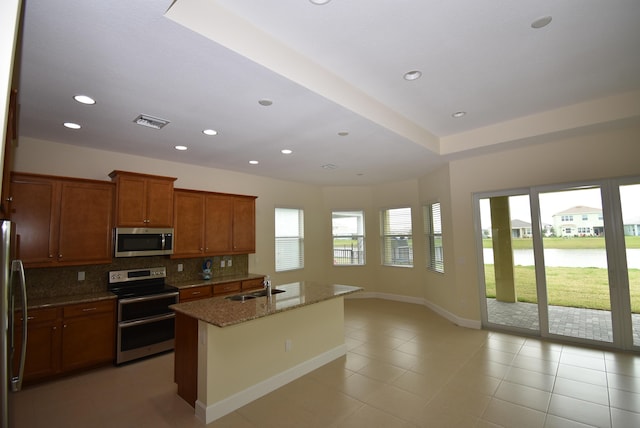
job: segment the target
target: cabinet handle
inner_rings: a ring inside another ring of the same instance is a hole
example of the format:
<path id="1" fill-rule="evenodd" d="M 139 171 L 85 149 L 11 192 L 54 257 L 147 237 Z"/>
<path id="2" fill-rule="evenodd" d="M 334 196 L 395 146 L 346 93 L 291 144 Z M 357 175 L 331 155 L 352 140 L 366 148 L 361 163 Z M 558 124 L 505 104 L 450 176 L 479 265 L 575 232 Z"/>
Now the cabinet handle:
<path id="1" fill-rule="evenodd" d="M 49 253 L 48 258 L 53 258 L 53 256 L 54 255 L 50 254 Z"/>
<path id="2" fill-rule="evenodd" d="M 200 291 L 196 291 L 191 293 L 193 294 L 191 295 L 198 295 L 202 293 Z"/>
<path id="3" fill-rule="evenodd" d="M 11 202 L 13 201 L 13 197 L 11 196 L 7 197 L 6 200 L 7 202 Z"/>
<path id="4" fill-rule="evenodd" d="M 27 316 L 27 320 L 29 321 L 30 320 L 34 320 L 36 317 L 31 316 Z"/>
<path id="5" fill-rule="evenodd" d="M 91 308 L 83 308 L 82 311 L 84 312 L 88 312 L 97 310 L 96 306 Z"/>
<path id="6" fill-rule="evenodd" d="M 54 326 L 53 325 L 52 330 L 56 331 L 54 330 L 57 330 L 57 328 L 58 327 Z"/>

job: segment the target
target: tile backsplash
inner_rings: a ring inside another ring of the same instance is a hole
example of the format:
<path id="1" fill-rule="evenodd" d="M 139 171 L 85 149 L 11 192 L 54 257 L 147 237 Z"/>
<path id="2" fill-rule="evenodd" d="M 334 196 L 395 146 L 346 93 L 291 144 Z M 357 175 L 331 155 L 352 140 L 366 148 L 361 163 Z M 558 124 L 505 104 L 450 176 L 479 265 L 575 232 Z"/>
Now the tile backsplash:
<path id="1" fill-rule="evenodd" d="M 25 270 L 27 285 L 27 295 L 29 299 L 36 299 L 68 295 L 79 295 L 107 291 L 109 271 L 165 266 L 167 270 L 167 282 L 181 282 L 201 279 L 202 266 L 206 259 L 212 259 L 212 269 L 213 279 L 227 276 L 244 274 L 248 273 L 248 255 L 235 255 L 231 256 L 218 256 L 203 258 L 171 259 L 166 256 L 121 258 L 114 258 L 111 264 L 63 267 L 41 268 L 31 268 Z M 78 280 L 80 273 L 84 271 L 84 280 Z M 182 264 L 183 270 L 179 273 L 178 264 Z M 221 260 L 225 260 L 225 268 L 221 267 Z M 228 266 L 229 259 L 233 264 Z"/>

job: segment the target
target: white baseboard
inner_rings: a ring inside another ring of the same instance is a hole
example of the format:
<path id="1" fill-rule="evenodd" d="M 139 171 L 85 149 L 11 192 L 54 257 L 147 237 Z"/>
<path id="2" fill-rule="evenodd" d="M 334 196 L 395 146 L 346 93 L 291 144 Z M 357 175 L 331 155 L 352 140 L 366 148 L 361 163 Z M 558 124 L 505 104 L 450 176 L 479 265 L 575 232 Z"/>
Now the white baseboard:
<path id="1" fill-rule="evenodd" d="M 402 302 L 416 304 L 424 306 L 453 323 L 459 326 L 467 328 L 481 329 L 481 322 L 460 317 L 431 302 L 424 298 L 393 294 L 389 293 L 371 292 L 363 291 L 345 296 L 345 299 L 352 299 L 375 298 Z"/>
<path id="2" fill-rule="evenodd" d="M 198 418 L 207 424 L 226 415 L 251 402 L 320 367 L 338 358 L 347 354 L 347 347 L 343 344 L 271 377 L 231 396 L 208 406 L 197 400 L 195 404 L 195 413 Z"/>

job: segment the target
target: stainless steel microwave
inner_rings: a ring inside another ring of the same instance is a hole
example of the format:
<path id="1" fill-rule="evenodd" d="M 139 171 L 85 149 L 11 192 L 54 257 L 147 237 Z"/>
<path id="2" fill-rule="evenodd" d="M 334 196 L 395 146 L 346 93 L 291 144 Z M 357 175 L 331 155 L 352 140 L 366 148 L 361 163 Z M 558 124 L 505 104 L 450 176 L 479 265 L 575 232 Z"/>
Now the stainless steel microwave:
<path id="1" fill-rule="evenodd" d="M 173 228 L 116 228 L 114 231 L 114 239 L 115 257 L 129 257 L 144 256 L 167 255 L 173 254 Z"/>

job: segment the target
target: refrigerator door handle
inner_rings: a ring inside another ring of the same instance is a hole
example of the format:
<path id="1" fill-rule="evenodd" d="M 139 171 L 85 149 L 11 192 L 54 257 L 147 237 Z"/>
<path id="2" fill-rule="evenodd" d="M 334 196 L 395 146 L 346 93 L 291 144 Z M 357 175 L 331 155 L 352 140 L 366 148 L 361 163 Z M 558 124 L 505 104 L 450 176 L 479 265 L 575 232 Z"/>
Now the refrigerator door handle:
<path id="1" fill-rule="evenodd" d="M 26 356 L 27 334 L 27 303 L 26 282 L 22 260 L 13 260 L 11 264 L 10 284 L 13 286 L 13 275 L 17 272 L 20 277 L 20 281 L 22 309 L 22 340 L 18 374 L 14 377 L 13 366 L 13 357 L 9 362 L 11 369 L 10 373 L 11 379 L 11 387 L 14 392 L 21 390 Z M 15 313 L 13 310 L 10 316 L 15 317 Z M 13 343 L 11 345 L 13 348 Z"/>

